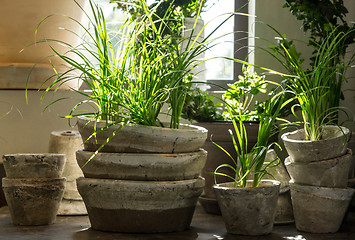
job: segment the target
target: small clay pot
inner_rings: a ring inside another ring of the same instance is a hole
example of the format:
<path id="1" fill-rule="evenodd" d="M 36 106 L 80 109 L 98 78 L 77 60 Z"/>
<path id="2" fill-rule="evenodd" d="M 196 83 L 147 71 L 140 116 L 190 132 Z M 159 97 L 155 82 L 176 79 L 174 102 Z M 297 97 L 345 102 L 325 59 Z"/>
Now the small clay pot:
<path id="1" fill-rule="evenodd" d="M 18 225 L 46 225 L 54 223 L 55 221 L 60 202 L 63 196 L 66 178 L 44 179 L 46 178 L 36 179 L 19 179 L 3 178 L 2 181 L 3 188 L 10 211 L 13 224 Z"/>
<path id="2" fill-rule="evenodd" d="M 223 219 L 228 233 L 242 235 L 264 235 L 270 233 L 273 228 L 280 186 L 280 182 L 272 180 L 263 180 L 258 187 L 251 187 L 239 188 L 233 187 L 233 182 L 219 184 L 213 185 L 222 214 Z M 251 181 L 249 179 L 248 184 L 250 185 Z"/>
<path id="3" fill-rule="evenodd" d="M 3 156 L 4 161 L 3 161 L 6 174 L 7 178 L 57 178 L 61 177 L 64 167 L 66 159 L 65 154 L 54 154 L 50 153 L 40 154 L 9 154 Z"/>

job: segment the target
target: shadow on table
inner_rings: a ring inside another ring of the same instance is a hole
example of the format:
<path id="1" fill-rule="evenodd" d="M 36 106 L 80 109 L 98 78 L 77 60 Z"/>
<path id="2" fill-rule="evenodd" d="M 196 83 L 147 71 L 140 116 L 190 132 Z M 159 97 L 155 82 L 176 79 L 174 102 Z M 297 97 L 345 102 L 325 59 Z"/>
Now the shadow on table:
<path id="1" fill-rule="evenodd" d="M 144 234 L 122 233 L 115 233 L 111 232 L 97 231 L 90 228 L 74 233 L 72 240 L 114 240 L 118 239 L 131 240 L 160 240 L 158 239 L 167 240 L 196 240 L 198 236 L 198 233 L 192 229 L 181 232 L 168 233 L 150 234 Z"/>

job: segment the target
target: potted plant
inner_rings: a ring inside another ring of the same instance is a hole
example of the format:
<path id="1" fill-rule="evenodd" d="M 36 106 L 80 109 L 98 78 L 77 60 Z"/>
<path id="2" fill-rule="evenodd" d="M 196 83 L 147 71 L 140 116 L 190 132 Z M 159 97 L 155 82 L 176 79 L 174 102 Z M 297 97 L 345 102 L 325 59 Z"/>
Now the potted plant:
<path id="1" fill-rule="evenodd" d="M 201 170 L 196 164 L 202 167 L 206 158 L 206 151 L 200 150 L 206 138 L 208 132 L 201 127 L 181 125 L 180 120 L 181 111 L 191 79 L 191 71 L 198 62 L 194 57 L 207 50 L 208 36 L 199 44 L 193 38 L 185 48 L 181 48 L 181 37 L 177 35 L 167 35 L 169 25 L 164 21 L 169 18 L 169 11 L 161 18 L 155 19 L 156 8 L 150 9 L 145 2 L 140 0 L 144 14 L 138 19 L 128 18 L 116 34 L 111 38 L 107 31 L 105 19 L 101 9 L 90 0 L 93 17 L 90 21 L 93 32 L 83 29 L 92 42 L 85 42 L 77 47 L 69 45 L 68 55 L 59 53 L 53 48 L 54 53 L 69 65 L 69 70 L 62 74 L 58 73 L 49 79 L 51 86 L 79 78 L 89 87 L 90 91 L 85 92 L 75 91 L 86 99 L 75 105 L 67 118 L 78 117 L 78 127 L 84 142 L 84 151 L 77 151 L 77 158 L 80 163 L 85 162 L 83 168 L 85 178 L 78 178 L 77 183 L 79 192 L 82 196 L 87 208 L 92 228 L 98 230 L 122 232 L 162 232 L 181 231 L 189 227 L 198 197 L 202 191 L 204 180 L 198 176 Z M 155 166 L 172 172 L 179 163 L 185 164 L 186 168 L 172 177 L 156 175 Z M 109 170 L 123 168 L 136 170 L 125 176 Z M 163 112 L 163 105 L 168 105 L 169 112 Z M 84 105 L 92 107 L 92 111 L 85 110 Z M 71 55 L 78 56 L 80 61 L 74 60 Z M 45 96 L 51 88 L 49 86 L 44 93 Z M 166 123 L 160 119 L 168 116 Z M 117 52 L 112 46 L 118 45 Z M 191 173 L 190 165 L 195 165 Z M 103 169 L 104 173 L 95 170 Z M 97 161 L 101 166 L 94 165 Z M 114 45 L 113 39 L 118 40 Z"/>
<path id="2" fill-rule="evenodd" d="M 270 233 L 273 227 L 280 186 L 280 182 L 272 180 L 262 180 L 268 174 L 268 168 L 273 167 L 278 159 L 273 157 L 269 162 L 265 161 L 267 153 L 273 143 L 269 144 L 270 137 L 275 133 L 274 129 L 277 116 L 280 110 L 285 104 L 283 101 L 283 94 L 282 92 L 271 97 L 265 103 L 265 109 L 263 113 L 259 115 L 259 130 L 256 142 L 248 152 L 248 144 L 247 133 L 241 108 L 231 109 L 231 107 L 227 107 L 229 112 L 233 117 L 232 118 L 235 134 L 230 130 L 230 132 L 236 153 L 231 153 L 220 147 L 232 160 L 234 164 L 222 164 L 215 169 L 214 175 L 221 175 L 230 178 L 232 182 L 217 184 L 214 187 L 217 198 L 227 230 L 230 234 L 253 235 L 261 235 Z M 228 175 L 219 171 L 224 168 L 233 169 L 234 175 Z M 245 93 L 238 96 L 243 97 Z M 251 91 L 250 87 L 249 89 L 244 91 Z"/>
<path id="3" fill-rule="evenodd" d="M 339 32 L 335 29 L 316 49 L 317 53 L 312 67 L 309 71 L 304 70 L 300 56 L 294 47 L 286 46 L 287 40 L 281 36 L 281 47 L 284 53 L 277 55 L 284 57 L 285 63 L 278 59 L 293 76 L 289 78 L 289 87 L 294 93 L 298 103 L 295 107 L 299 107 L 302 115 L 303 128 L 283 135 L 282 139 L 289 155 L 286 164 L 293 180 L 291 184 L 291 194 L 297 230 L 320 233 L 336 232 L 339 228 L 353 194 L 353 190 L 347 189 L 347 177 L 352 154 L 347 149 L 347 143 L 350 131 L 344 127 L 332 125 L 339 109 L 334 107 L 330 101 L 334 82 L 344 77 L 344 73 L 353 60 L 348 63 L 343 58 L 340 62 L 337 52 L 339 47 L 352 32 Z M 298 171 L 306 172 L 316 178 L 303 179 Z M 325 210 L 327 204 L 339 207 L 336 211 L 333 207 L 331 211 Z M 345 177 L 339 177 L 345 168 Z M 320 176 L 328 179 L 315 179 Z M 333 171 L 340 170 L 340 174 Z M 304 206 L 306 200 L 308 204 Z"/>

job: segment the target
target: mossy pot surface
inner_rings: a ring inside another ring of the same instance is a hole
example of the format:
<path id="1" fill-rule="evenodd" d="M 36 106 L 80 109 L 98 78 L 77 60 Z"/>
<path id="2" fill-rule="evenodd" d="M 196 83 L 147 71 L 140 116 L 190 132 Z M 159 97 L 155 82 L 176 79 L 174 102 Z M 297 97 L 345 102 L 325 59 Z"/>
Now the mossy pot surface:
<path id="1" fill-rule="evenodd" d="M 14 225 L 24 225 L 28 226 L 53 224 L 55 221 L 60 202 L 62 199 L 64 191 L 66 178 L 61 178 L 47 179 L 43 178 L 33 179 L 19 179 L 3 178 L 2 181 L 3 188 L 10 211 L 12 220 Z"/>
<path id="2" fill-rule="evenodd" d="M 341 156 L 345 154 L 347 150 L 347 144 L 350 134 L 349 129 L 343 127 L 328 125 L 323 128 L 323 135 L 321 140 L 317 141 L 304 140 L 305 138 L 305 133 L 303 129 L 301 129 L 291 132 L 283 134 L 281 138 L 289 155 L 294 162 L 311 162 L 329 159 Z"/>
<path id="3" fill-rule="evenodd" d="M 189 227 L 191 222 L 192 218 L 198 198 L 202 192 L 204 183 L 204 178 L 179 181 L 141 181 L 105 179 L 79 178 L 77 182 L 78 189 L 85 203 L 92 228 L 98 230 L 116 232 L 146 233 L 183 231 Z"/>
<path id="4" fill-rule="evenodd" d="M 8 178 L 57 178 L 61 177 L 64 167 L 66 160 L 65 154 L 55 154 L 51 153 L 39 154 L 24 153 L 22 154 L 12 154 L 4 155 L 3 158 L 4 167 Z"/>
<path id="5" fill-rule="evenodd" d="M 302 185 L 291 182 L 290 183 L 292 203 L 296 226 L 297 229 L 301 231 L 313 233 L 333 233 L 338 231 L 350 204 L 352 198 L 355 190 L 351 188 L 331 188 L 312 186 Z"/>
<path id="6" fill-rule="evenodd" d="M 217 184 L 213 187 L 215 191 L 225 225 L 228 233 L 242 235 L 250 235 L 254 236 L 267 234 L 271 232 L 273 228 L 280 186 L 280 182 L 272 180 L 263 180 L 258 187 L 251 187 L 239 188 L 233 187 L 234 183 L 233 182 Z M 248 186 L 251 186 L 251 181 L 248 180 Z"/>
<path id="7" fill-rule="evenodd" d="M 96 134 L 96 137 L 89 138 L 93 134 L 95 129 L 98 130 L 106 127 L 106 122 L 101 121 L 95 122 L 87 117 L 78 117 L 78 128 L 84 143 L 85 150 L 91 151 L 95 151 L 106 142 L 108 138 L 111 138 L 109 142 L 105 144 L 101 151 L 103 152 L 132 153 L 146 152 L 153 153 L 175 153 L 194 152 L 199 150 L 203 146 L 207 136 L 207 130 L 201 127 L 190 125 L 181 124 L 179 129 L 174 129 L 166 127 L 145 126 L 128 124 L 123 126 L 118 124 L 110 127 Z"/>
<path id="8" fill-rule="evenodd" d="M 127 180 L 161 181 L 172 181 L 198 178 L 206 161 L 207 153 L 205 150 L 201 149 L 199 151 L 188 153 L 158 154 L 160 153 L 107 153 L 101 152 L 96 154 L 94 158 L 87 162 L 94 153 L 89 151 L 81 150 L 77 151 L 76 155 L 79 166 L 84 166 L 82 169 L 85 177 L 90 178 L 116 179 Z"/>

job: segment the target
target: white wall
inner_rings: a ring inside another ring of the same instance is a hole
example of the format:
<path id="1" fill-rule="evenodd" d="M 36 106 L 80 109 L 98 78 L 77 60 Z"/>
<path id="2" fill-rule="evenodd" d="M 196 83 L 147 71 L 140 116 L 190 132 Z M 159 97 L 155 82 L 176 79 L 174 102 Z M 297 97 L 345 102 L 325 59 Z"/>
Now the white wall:
<path id="1" fill-rule="evenodd" d="M 284 0 L 256 0 L 256 20 L 269 24 L 277 29 L 282 34 L 286 34 L 287 38 L 295 41 L 298 50 L 302 53 L 303 59 L 308 60 L 312 50 L 305 45 L 308 41 L 301 27 L 302 23 L 299 21 L 290 13 L 288 8 L 283 8 Z M 348 83 L 344 84 L 345 101 L 341 102 L 342 106 L 346 107 L 353 113 L 355 113 L 355 91 L 350 91 L 355 89 L 355 68 L 351 68 L 347 73 Z M 270 57 L 260 51 L 256 51 L 255 62 L 258 65 L 267 67 L 276 70 L 283 71 L 282 67 Z M 261 38 L 271 41 L 277 35 L 264 24 L 260 23 L 256 23 L 256 29 L 255 36 Z M 349 11 L 348 18 L 347 17 L 348 22 L 355 21 L 355 0 L 345 0 L 345 5 Z M 263 40 L 257 38 L 256 43 L 257 46 L 268 47 L 270 44 Z M 347 126 L 351 127 L 354 132 L 355 129 L 355 124 L 349 124 L 348 122 Z M 353 54 L 355 49 L 354 45 L 348 50 Z M 271 78 L 271 79 L 275 80 L 278 78 Z M 309 63 L 305 60 L 305 64 Z"/>

